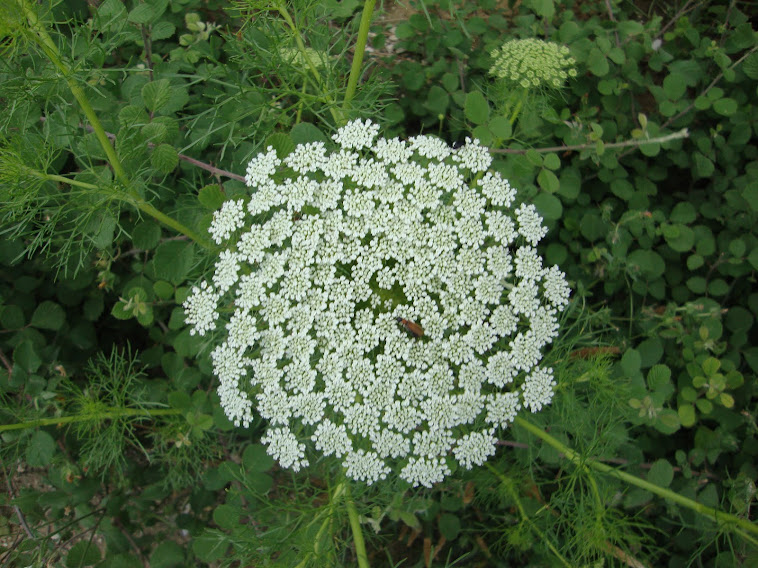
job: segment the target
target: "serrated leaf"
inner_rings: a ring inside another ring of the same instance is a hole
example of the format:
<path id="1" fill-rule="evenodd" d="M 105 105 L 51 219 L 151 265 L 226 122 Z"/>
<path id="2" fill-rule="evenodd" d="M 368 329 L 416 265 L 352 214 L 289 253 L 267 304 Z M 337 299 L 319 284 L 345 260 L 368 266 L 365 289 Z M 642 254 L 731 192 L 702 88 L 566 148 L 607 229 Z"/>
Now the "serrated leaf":
<path id="1" fill-rule="evenodd" d="M 137 224 L 132 231 L 132 242 L 135 248 L 142 250 L 150 250 L 156 247 L 160 241 L 161 235 L 161 227 L 157 222 L 150 220 L 146 220 Z"/>
<path id="2" fill-rule="evenodd" d="M 153 40 L 161 40 L 166 39 L 174 35 L 176 29 L 174 25 L 166 20 L 158 22 L 152 26 L 150 35 Z"/>
<path id="3" fill-rule="evenodd" d="M 58 330 L 62 327 L 65 320 L 65 313 L 62 307 L 57 303 L 50 301 L 44 301 L 36 308 L 31 318 L 30 325 L 41 329 Z"/>
<path id="4" fill-rule="evenodd" d="M 278 158 L 283 159 L 295 149 L 296 145 L 291 136 L 285 133 L 279 133 L 274 133 L 267 137 L 265 143 L 267 149 L 270 145 L 275 150 Z"/>
<path id="5" fill-rule="evenodd" d="M 25 454 L 27 465 L 34 467 L 43 467 L 49 464 L 53 456 L 56 447 L 55 440 L 48 433 L 43 430 L 35 430 L 28 441 Z"/>
<path id="6" fill-rule="evenodd" d="M 128 21 L 137 24 L 147 24 L 155 16 L 155 12 L 151 4 L 147 3 L 143 3 L 137 5 L 134 9 L 129 12 Z"/>
<path id="7" fill-rule="evenodd" d="M 86 566 L 93 566 L 99 563 L 102 559 L 101 553 L 97 546 L 92 542 L 88 540 L 84 540 L 74 544 L 69 551 L 66 557 L 65 564 L 66 568 L 78 568 Z"/>
<path id="8" fill-rule="evenodd" d="M 154 262 L 156 276 L 161 279 L 166 280 L 176 285 L 181 284 L 185 280 L 194 260 L 194 248 L 192 244 L 181 241 L 166 241 L 157 248 L 153 262 Z"/>
<path id="9" fill-rule="evenodd" d="M 178 164 L 179 159 L 176 149 L 172 146 L 168 144 L 161 144 L 154 148 L 150 158 L 152 166 L 161 172 L 167 174 L 174 170 Z"/>
<path id="10" fill-rule="evenodd" d="M 255 472 L 263 472 L 267 471 L 273 467 L 275 462 L 271 456 L 267 454 L 265 447 L 259 444 L 252 444 L 247 446 L 242 457 L 242 463 L 248 471 Z"/>
<path id="11" fill-rule="evenodd" d="M 141 95 L 146 108 L 152 112 L 156 112 L 166 105 L 171 99 L 172 95 L 170 82 L 166 79 L 161 79 L 155 81 L 149 82 L 144 85 L 141 90 Z"/>
<path id="12" fill-rule="evenodd" d="M 217 184 L 212 184 L 202 187 L 198 193 L 198 200 L 204 208 L 211 211 L 215 211 L 219 209 L 223 203 L 226 197 L 221 187 Z"/>

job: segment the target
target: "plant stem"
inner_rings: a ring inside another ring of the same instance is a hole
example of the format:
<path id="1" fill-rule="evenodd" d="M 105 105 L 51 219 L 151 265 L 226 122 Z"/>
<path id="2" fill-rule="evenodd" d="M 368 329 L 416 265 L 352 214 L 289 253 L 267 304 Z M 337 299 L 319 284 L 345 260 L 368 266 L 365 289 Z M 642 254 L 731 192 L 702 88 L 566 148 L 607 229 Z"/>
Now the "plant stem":
<path id="1" fill-rule="evenodd" d="M 358 564 L 359 568 L 369 568 L 369 564 L 362 530 L 358 513 L 350 491 L 350 480 L 344 480 L 340 485 L 343 487 L 345 495 L 345 503 L 353 536 Z"/>
<path id="2" fill-rule="evenodd" d="M 334 106 L 335 102 L 323 86 L 323 80 L 317 68 L 316 68 L 307 52 L 303 39 L 294 21 L 288 11 L 284 0 L 279 0 L 275 5 L 276 9 L 280 14 L 287 24 L 292 32 L 294 38 L 299 50 L 303 57 L 304 61 L 314 76 L 324 98 L 330 104 L 329 108 L 333 118 L 338 126 L 342 126 L 345 122 L 342 112 Z"/>
<path id="3" fill-rule="evenodd" d="M 677 132 L 654 138 L 635 140 L 629 140 L 618 142 L 602 144 L 604 148 L 615 148 L 633 146 L 639 146 L 647 144 L 668 142 L 676 139 L 687 138 L 689 135 L 688 129 L 685 128 Z M 597 142 L 592 143 L 568 146 L 560 146 L 541 148 L 535 148 L 530 150 L 540 153 L 582 150 L 597 147 Z M 491 149 L 491 153 L 520 154 L 524 154 L 530 149 Z"/>
<path id="4" fill-rule="evenodd" d="M 376 0 L 366 0 L 364 6 L 359 27 L 358 35 L 355 46 L 353 59 L 342 109 L 344 114 L 350 109 L 350 104 L 355 94 L 362 67 L 362 64 L 371 22 Z"/>
<path id="5" fill-rule="evenodd" d="M 607 465 L 592 458 L 584 458 L 580 455 L 538 427 L 518 416 L 514 420 L 514 424 L 518 425 L 544 441 L 559 451 L 570 461 L 580 467 L 588 467 L 597 471 L 616 477 L 629 484 L 638 487 L 709 517 L 720 524 L 736 526 L 747 532 L 758 535 L 758 525 L 752 523 L 748 520 L 699 503 L 691 499 L 684 497 L 669 489 L 659 486 L 630 474 Z"/>
<path id="6" fill-rule="evenodd" d="M 132 187 L 132 183 L 123 166 L 100 121 L 84 91 L 74 78 L 72 70 L 62 60 L 58 49 L 42 23 L 38 19 L 36 13 L 27 0 L 17 0 L 20 7 L 29 22 L 30 30 L 35 34 L 33 38 L 53 65 L 60 71 L 74 96 L 88 120 L 117 178 L 124 188 L 130 202 L 140 210 L 188 237 L 205 248 L 214 248 L 209 239 L 162 213 L 143 199 Z"/>
<path id="7" fill-rule="evenodd" d="M 129 408 L 113 408 L 99 413 L 46 418 L 12 424 L 6 424 L 0 425 L 0 432 L 13 430 L 17 430 L 65 424 L 79 422 L 108 420 L 122 417 L 139 416 L 151 417 L 181 414 L 181 409 L 157 409 L 153 410 Z"/>
<path id="8" fill-rule="evenodd" d="M 517 508 L 523 521 L 527 523 L 532 531 L 542 540 L 561 563 L 561 564 L 570 568 L 571 564 L 563 557 L 560 552 L 534 523 L 526 512 L 516 491 L 513 485 L 513 481 L 507 477 L 488 462 L 485 464 L 491 472 L 499 479 L 506 489 L 516 505 Z"/>

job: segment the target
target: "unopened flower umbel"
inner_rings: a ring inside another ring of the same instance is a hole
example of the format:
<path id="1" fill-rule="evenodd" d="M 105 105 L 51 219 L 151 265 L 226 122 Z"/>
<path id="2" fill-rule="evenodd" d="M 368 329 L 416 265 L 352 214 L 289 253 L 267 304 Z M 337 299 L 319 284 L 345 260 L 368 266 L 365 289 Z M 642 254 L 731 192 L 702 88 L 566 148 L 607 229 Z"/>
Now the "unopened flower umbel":
<path id="1" fill-rule="evenodd" d="M 490 53 L 495 62 L 490 70 L 490 74 L 495 76 L 509 84 L 527 89 L 543 87 L 557 88 L 562 86 L 568 77 L 574 77 L 578 74 L 574 68 L 575 61 L 569 54 L 569 49 L 564 46 L 538 39 L 530 38 L 524 39 L 510 40 Z"/>
<path id="2" fill-rule="evenodd" d="M 300 145 L 281 161 L 271 147 L 254 158 L 247 167 L 248 198 L 227 201 L 215 215 L 209 231 L 216 242 L 225 246 L 211 280 L 195 287 L 183 307 L 194 334 L 217 332 L 220 342 L 211 354 L 222 404 L 229 419 L 247 427 L 256 411 L 270 425 L 262 441 L 280 465 L 298 471 L 320 454 L 339 458 L 348 477 L 371 484 L 395 471 L 410 484 L 429 486 L 448 475 L 454 462 L 467 469 L 485 462 L 495 452 L 496 430 L 507 426 L 521 409 L 536 412 L 551 401 L 555 384 L 551 369 L 539 366 L 543 349 L 557 334 L 557 313 L 567 305 L 570 290 L 558 267 L 545 267 L 535 247 L 546 232 L 533 205 L 513 206 L 517 192 L 496 172 L 488 171 L 491 161 L 488 151 L 473 140 L 455 150 L 435 137 L 419 136 L 406 140 L 378 138 L 378 125 L 355 120 L 336 132 L 334 151 L 321 142 Z"/>

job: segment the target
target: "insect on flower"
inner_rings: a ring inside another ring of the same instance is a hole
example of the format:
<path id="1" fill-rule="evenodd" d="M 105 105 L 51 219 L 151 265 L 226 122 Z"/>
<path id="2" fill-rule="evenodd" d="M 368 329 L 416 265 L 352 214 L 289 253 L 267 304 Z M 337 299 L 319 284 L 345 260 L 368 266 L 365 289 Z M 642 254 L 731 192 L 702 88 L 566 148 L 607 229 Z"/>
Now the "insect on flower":
<path id="1" fill-rule="evenodd" d="M 418 324 L 408 320 L 398 317 L 397 322 L 404 326 L 408 331 L 416 337 L 422 337 L 424 334 L 423 328 Z"/>

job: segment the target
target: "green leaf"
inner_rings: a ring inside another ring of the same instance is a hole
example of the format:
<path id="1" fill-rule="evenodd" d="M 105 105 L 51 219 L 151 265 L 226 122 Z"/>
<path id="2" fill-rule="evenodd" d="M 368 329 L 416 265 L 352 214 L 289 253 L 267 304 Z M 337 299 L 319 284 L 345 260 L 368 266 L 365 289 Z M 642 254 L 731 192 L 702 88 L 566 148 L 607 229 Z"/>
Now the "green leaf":
<path id="1" fill-rule="evenodd" d="M 195 555 L 202 561 L 208 563 L 213 563 L 227 555 L 230 544 L 229 538 L 222 532 L 216 529 L 207 529 L 200 535 L 192 538 L 192 549 Z"/>
<path id="2" fill-rule="evenodd" d="M 612 181 L 610 185 L 610 189 L 616 196 L 625 201 L 628 201 L 634 196 L 635 192 L 634 186 L 628 181 L 622 178 L 619 178 Z"/>
<path id="3" fill-rule="evenodd" d="M 561 163 L 560 159 L 558 155 L 554 153 L 548 153 L 544 155 L 544 159 L 543 164 L 545 168 L 552 170 L 556 170 L 560 167 Z"/>
<path id="4" fill-rule="evenodd" d="M 155 81 L 149 82 L 144 85 L 141 90 L 141 95 L 146 108 L 152 112 L 156 112 L 168 104 L 172 96 L 172 89 L 169 80 L 165 79 L 160 79 Z M 144 6 L 148 4 L 142 4 L 139 6 Z"/>
<path id="5" fill-rule="evenodd" d="M 550 193 L 555 193 L 559 189 L 560 183 L 558 178 L 553 172 L 543 168 L 540 171 L 537 178 L 538 183 L 541 188 Z"/>
<path id="6" fill-rule="evenodd" d="M 685 252 L 689 251 L 694 247 L 695 241 L 695 233 L 691 228 L 685 225 L 680 225 L 668 225 L 663 231 L 664 237 L 668 245 L 674 250 L 678 252 Z"/>
<path id="7" fill-rule="evenodd" d="M 155 16 L 155 12 L 152 6 L 148 3 L 143 3 L 138 5 L 128 14 L 128 21 L 137 24 L 148 24 Z"/>
<path id="8" fill-rule="evenodd" d="M 481 92 L 477 91 L 471 91 L 466 96 L 464 107 L 464 112 L 467 119 L 475 125 L 479 125 L 483 124 L 488 120 L 490 113 L 489 104 Z"/>
<path id="9" fill-rule="evenodd" d="M 132 243 L 135 248 L 142 250 L 150 250 L 156 247 L 160 241 L 161 233 L 161 228 L 158 222 L 145 220 L 137 224 L 132 231 Z"/>
<path id="10" fill-rule="evenodd" d="M 308 122 L 301 122 L 293 127 L 290 133 L 290 136 L 294 144 L 304 144 L 310 142 L 316 142 L 320 141 L 325 143 L 329 143 L 329 138 L 313 124 Z"/>
<path id="11" fill-rule="evenodd" d="M 274 463 L 273 458 L 266 453 L 266 448 L 259 444 L 251 444 L 246 447 L 242 457 L 242 462 L 244 466 L 248 471 L 261 473 L 267 471 L 273 467 Z"/>
<path id="12" fill-rule="evenodd" d="M 266 138 L 265 145 L 268 149 L 269 145 L 276 151 L 277 157 L 281 159 L 287 156 L 295 149 L 296 145 L 291 136 L 285 133 L 274 133 Z"/>
<path id="13" fill-rule="evenodd" d="M 696 218 L 696 209 L 690 202 L 679 202 L 673 209 L 670 216 L 670 220 L 675 223 L 688 224 L 693 222 Z"/>
<path id="14" fill-rule="evenodd" d="M 213 521 L 220 527 L 226 529 L 231 529 L 239 525 L 240 519 L 240 512 L 239 508 L 224 504 L 217 506 L 213 512 Z"/>
<path id="15" fill-rule="evenodd" d="M 606 57 L 598 48 L 592 48 L 587 59 L 587 67 L 591 73 L 599 77 L 605 76 L 609 71 L 609 65 Z"/>
<path id="16" fill-rule="evenodd" d="M 161 40 L 169 38 L 173 36 L 176 30 L 175 26 L 171 23 L 167 21 L 163 20 L 158 22 L 152 26 L 151 30 L 150 35 L 153 40 Z"/>
<path id="17" fill-rule="evenodd" d="M 635 377 L 640 373 L 641 365 L 641 358 L 639 353 L 634 349 L 628 349 L 624 354 L 620 362 L 621 368 L 625 377 Z"/>
<path id="18" fill-rule="evenodd" d="M 74 544 L 69 551 L 66 557 L 65 564 L 66 568 L 80 568 L 86 566 L 93 566 L 97 564 L 102 560 L 102 556 L 97 546 L 89 540 L 84 540 Z"/>
<path id="19" fill-rule="evenodd" d="M 25 340 L 13 349 L 13 361 L 22 369 L 28 373 L 34 373 L 41 366 L 42 362 L 34 346 L 31 341 Z"/>
<path id="20" fill-rule="evenodd" d="M 686 91 L 687 86 L 684 77 L 676 73 L 671 73 L 663 80 L 663 90 L 668 99 L 675 101 L 681 98 Z"/>
<path id="21" fill-rule="evenodd" d="M 553 0 L 528 0 L 524 3 L 529 7 L 539 16 L 546 19 L 550 19 L 555 13 L 555 8 Z"/>
<path id="22" fill-rule="evenodd" d="M 174 147 L 168 144 L 161 144 L 154 148 L 151 157 L 151 165 L 162 173 L 167 174 L 173 171 L 179 163 L 178 153 Z"/>
<path id="23" fill-rule="evenodd" d="M 541 193 L 534 198 L 533 203 L 545 220 L 553 220 L 560 219 L 563 212 L 563 208 L 560 200 L 552 194 L 545 193 Z"/>
<path id="24" fill-rule="evenodd" d="M 754 80 L 758 79 L 758 52 L 753 52 L 743 61 L 742 66 L 742 71 L 750 78 Z"/>
<path id="25" fill-rule="evenodd" d="M 212 211 L 220 209 L 226 197 L 219 184 L 212 184 L 202 187 L 198 193 L 198 200 L 205 209 Z"/>
<path id="26" fill-rule="evenodd" d="M 194 260 L 194 246 L 190 243 L 179 241 L 166 241 L 156 249 L 155 256 L 153 260 L 156 276 L 161 279 L 166 280 L 176 285 L 183 283 L 192 267 Z"/>
<path id="27" fill-rule="evenodd" d="M 454 541 L 460 533 L 461 529 L 461 523 L 459 517 L 450 513 L 444 513 L 439 518 L 439 527 L 441 535 L 449 541 Z"/>
<path id="28" fill-rule="evenodd" d="M 179 544 L 171 540 L 162 540 L 150 555 L 150 560 L 149 564 L 151 568 L 172 568 L 185 566 L 184 550 Z"/>
<path id="29" fill-rule="evenodd" d="M 673 480 L 674 474 L 673 468 L 667 460 L 663 459 L 659 459 L 653 463 L 648 473 L 647 480 L 654 484 L 665 488 L 669 486 Z"/>
<path id="30" fill-rule="evenodd" d="M 65 320 L 65 313 L 62 307 L 57 303 L 50 301 L 43 301 L 36 309 L 32 316 L 30 325 L 41 329 L 58 330 L 62 327 Z"/>
<path id="31" fill-rule="evenodd" d="M 726 97 L 713 102 L 713 109 L 719 114 L 723 116 L 730 116 L 736 113 L 738 108 L 737 100 L 730 98 Z"/>
<path id="32" fill-rule="evenodd" d="M 704 277 L 698 277 L 687 278 L 686 285 L 690 290 L 696 294 L 701 294 L 705 293 L 706 289 L 706 281 Z"/>
<path id="33" fill-rule="evenodd" d="M 628 271 L 633 275 L 638 274 L 650 280 L 660 277 L 664 273 L 666 266 L 660 255 L 653 251 L 638 249 L 631 252 L 627 258 Z"/>
<path id="34" fill-rule="evenodd" d="M 50 464 L 56 447 L 55 440 L 48 433 L 43 430 L 36 430 L 31 436 L 28 443 L 25 454 L 27 464 L 32 467 L 44 467 Z"/>
<path id="35" fill-rule="evenodd" d="M 25 325 L 26 321 L 23 310 L 18 306 L 14 304 L 11 304 L 0 307 L 0 325 L 6 330 L 16 330 L 21 328 Z M 755 252 L 758 252 L 757 248 Z"/>
<path id="36" fill-rule="evenodd" d="M 174 293 L 175 289 L 173 285 L 168 282 L 162 280 L 154 283 L 153 285 L 153 289 L 157 297 L 161 299 L 168 299 L 172 297 Z"/>
<path id="37" fill-rule="evenodd" d="M 488 123 L 488 128 L 495 137 L 501 140 L 509 140 L 512 136 L 512 126 L 510 122 L 506 117 L 500 116 L 495 116 Z"/>
<path id="38" fill-rule="evenodd" d="M 429 90 L 425 103 L 425 107 L 434 114 L 444 116 L 445 112 L 446 112 L 450 102 L 450 96 L 443 88 L 437 85 L 432 85 Z"/>
<path id="39" fill-rule="evenodd" d="M 661 364 L 655 365 L 649 370 L 647 378 L 648 385 L 651 390 L 657 390 L 669 384 L 671 376 L 671 371 L 668 366 Z"/>

